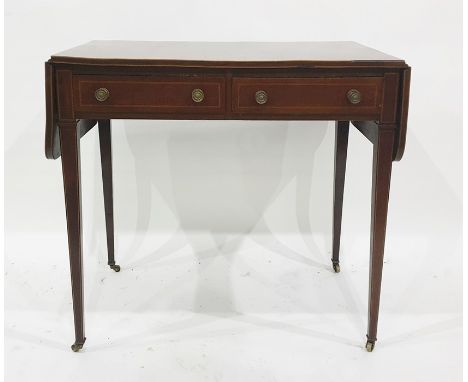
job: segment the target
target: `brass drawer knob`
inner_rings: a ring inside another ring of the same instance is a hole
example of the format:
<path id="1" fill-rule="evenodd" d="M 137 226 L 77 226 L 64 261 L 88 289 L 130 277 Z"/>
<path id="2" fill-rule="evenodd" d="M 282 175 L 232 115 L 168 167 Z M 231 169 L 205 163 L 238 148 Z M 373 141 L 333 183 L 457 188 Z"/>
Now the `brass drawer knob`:
<path id="1" fill-rule="evenodd" d="M 192 100 L 197 103 L 202 102 L 204 98 L 204 93 L 202 89 L 197 88 L 192 91 Z"/>
<path id="2" fill-rule="evenodd" d="M 95 97 L 97 101 L 102 102 L 103 102 L 108 99 L 110 94 L 107 88 L 100 88 L 95 91 Z"/>
<path id="3" fill-rule="evenodd" d="M 347 98 L 351 104 L 358 104 L 360 103 L 362 98 L 361 94 L 358 90 L 354 89 L 352 89 L 347 92 Z"/>
<path id="4" fill-rule="evenodd" d="M 268 99 L 267 93 L 265 91 L 261 90 L 260 90 L 255 93 L 255 99 L 257 103 L 261 105 L 266 103 Z"/>

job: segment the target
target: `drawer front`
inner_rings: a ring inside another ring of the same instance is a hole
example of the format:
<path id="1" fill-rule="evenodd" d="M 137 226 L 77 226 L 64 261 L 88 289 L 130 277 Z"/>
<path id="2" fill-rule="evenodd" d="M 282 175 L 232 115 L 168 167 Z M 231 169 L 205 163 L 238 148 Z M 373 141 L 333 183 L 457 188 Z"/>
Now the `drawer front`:
<path id="1" fill-rule="evenodd" d="M 380 114 L 383 82 L 383 77 L 317 78 L 250 78 L 238 77 L 233 79 L 232 94 L 232 111 L 236 113 L 254 116 L 267 114 L 272 115 L 293 115 L 316 116 L 345 116 L 351 118 L 365 117 L 372 119 L 378 119 Z"/>
<path id="2" fill-rule="evenodd" d="M 225 107 L 225 81 L 223 77 L 154 77 L 120 76 L 116 77 L 110 76 L 76 75 L 73 80 L 74 96 L 74 107 L 76 112 L 88 112 L 145 113 L 187 113 L 191 114 L 202 113 L 224 113 Z"/>

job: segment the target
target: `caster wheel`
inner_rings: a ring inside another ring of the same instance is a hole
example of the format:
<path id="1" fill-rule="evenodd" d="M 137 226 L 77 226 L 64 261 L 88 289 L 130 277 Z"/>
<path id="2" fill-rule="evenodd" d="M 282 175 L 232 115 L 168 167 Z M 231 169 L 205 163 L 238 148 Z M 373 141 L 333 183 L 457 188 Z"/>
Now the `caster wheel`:
<path id="1" fill-rule="evenodd" d="M 77 352 L 83 348 L 83 343 L 77 343 L 75 342 L 71 347 L 72 351 Z"/>
<path id="2" fill-rule="evenodd" d="M 340 271 L 340 267 L 339 263 L 334 263 L 333 265 L 333 269 L 335 273 L 339 273 Z"/>
<path id="3" fill-rule="evenodd" d="M 368 352 L 372 352 L 375 346 L 375 342 L 367 341 L 366 345 L 366 349 Z"/>
<path id="4" fill-rule="evenodd" d="M 118 265 L 110 265 L 110 268 L 114 270 L 115 272 L 119 272 L 120 270 L 120 266 Z"/>

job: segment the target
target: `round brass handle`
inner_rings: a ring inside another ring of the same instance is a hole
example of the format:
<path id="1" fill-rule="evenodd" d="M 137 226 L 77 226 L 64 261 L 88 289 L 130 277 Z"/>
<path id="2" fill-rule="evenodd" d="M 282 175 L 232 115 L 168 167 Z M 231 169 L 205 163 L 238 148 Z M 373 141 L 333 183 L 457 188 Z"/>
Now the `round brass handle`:
<path id="1" fill-rule="evenodd" d="M 197 88 L 192 91 L 192 100 L 197 103 L 202 102 L 204 98 L 204 93 L 202 89 Z"/>
<path id="2" fill-rule="evenodd" d="M 260 90 L 255 93 L 255 99 L 257 103 L 261 105 L 266 103 L 268 99 L 268 97 L 266 92 L 262 90 Z"/>
<path id="3" fill-rule="evenodd" d="M 107 88 L 100 88 L 95 91 L 95 97 L 97 101 L 102 102 L 108 99 L 110 94 Z"/>
<path id="4" fill-rule="evenodd" d="M 360 103 L 362 98 L 361 94 L 358 90 L 354 89 L 352 89 L 347 92 L 347 98 L 350 103 L 354 104 L 358 104 Z"/>

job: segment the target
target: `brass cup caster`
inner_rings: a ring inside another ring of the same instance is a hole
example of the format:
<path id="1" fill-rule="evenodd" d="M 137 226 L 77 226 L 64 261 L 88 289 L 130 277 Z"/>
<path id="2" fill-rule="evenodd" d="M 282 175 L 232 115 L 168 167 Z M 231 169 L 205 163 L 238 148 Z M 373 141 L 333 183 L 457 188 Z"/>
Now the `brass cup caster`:
<path id="1" fill-rule="evenodd" d="M 366 349 L 368 352 L 372 352 L 375 346 L 375 342 L 369 341 L 369 339 L 366 343 Z"/>
<path id="2" fill-rule="evenodd" d="M 72 351 L 77 352 L 83 348 L 84 342 L 87 339 L 84 339 L 82 343 L 76 342 L 72 345 L 71 346 Z"/>
<path id="3" fill-rule="evenodd" d="M 340 273 L 340 267 L 339 263 L 333 263 L 333 269 L 335 273 Z"/>
<path id="4" fill-rule="evenodd" d="M 119 272 L 120 270 L 120 266 L 115 264 L 111 265 L 110 264 L 110 268 L 114 270 L 115 272 Z"/>

